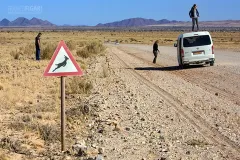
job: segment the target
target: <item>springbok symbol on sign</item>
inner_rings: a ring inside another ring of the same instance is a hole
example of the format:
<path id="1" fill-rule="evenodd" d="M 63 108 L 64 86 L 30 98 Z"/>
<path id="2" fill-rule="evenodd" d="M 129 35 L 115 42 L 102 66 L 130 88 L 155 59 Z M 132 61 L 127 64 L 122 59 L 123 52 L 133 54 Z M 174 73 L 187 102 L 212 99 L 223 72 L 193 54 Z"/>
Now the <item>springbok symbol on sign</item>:
<path id="1" fill-rule="evenodd" d="M 64 55 L 65 59 L 63 62 L 56 64 L 54 64 L 58 66 L 51 72 L 53 72 L 60 68 L 61 67 L 65 67 L 67 65 L 67 61 L 69 58 L 68 57 Z"/>

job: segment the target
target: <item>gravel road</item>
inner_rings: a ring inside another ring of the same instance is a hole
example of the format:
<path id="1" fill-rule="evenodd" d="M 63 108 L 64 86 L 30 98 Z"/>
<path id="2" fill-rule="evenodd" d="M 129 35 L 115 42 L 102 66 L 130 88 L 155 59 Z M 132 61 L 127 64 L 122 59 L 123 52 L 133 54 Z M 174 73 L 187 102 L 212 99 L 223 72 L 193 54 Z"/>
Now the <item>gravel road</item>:
<path id="1" fill-rule="evenodd" d="M 240 97 L 239 83 L 240 73 L 239 65 L 240 53 L 228 51 L 215 50 L 216 58 L 215 66 L 191 66 L 185 69 L 180 69 L 177 67 L 176 48 L 172 47 L 160 47 L 160 53 L 156 64 L 152 64 L 153 55 L 152 52 L 152 46 L 144 45 L 108 45 L 108 55 L 109 67 L 111 71 L 107 91 L 101 95 L 108 98 L 105 99 L 106 103 L 100 113 L 101 122 L 117 121 L 112 132 L 108 130 L 107 134 L 101 134 L 100 138 L 105 140 L 100 144 L 106 148 L 106 159 L 240 159 L 239 155 L 240 149 L 240 111 L 239 107 L 240 103 L 239 97 Z M 123 131 L 116 135 L 116 126 L 119 126 L 118 130 Z M 96 140 L 100 136 L 96 133 Z M 102 86 L 98 86 L 100 91 Z"/>

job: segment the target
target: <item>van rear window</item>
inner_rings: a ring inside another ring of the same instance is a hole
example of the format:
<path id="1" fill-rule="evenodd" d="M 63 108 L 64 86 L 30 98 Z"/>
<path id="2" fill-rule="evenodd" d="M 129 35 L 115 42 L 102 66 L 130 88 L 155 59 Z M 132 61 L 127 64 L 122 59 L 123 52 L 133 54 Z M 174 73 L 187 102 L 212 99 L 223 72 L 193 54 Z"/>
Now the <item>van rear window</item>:
<path id="1" fill-rule="evenodd" d="M 186 47 L 192 47 L 199 46 L 210 45 L 211 43 L 211 41 L 209 35 L 199 35 L 201 36 L 186 37 L 183 39 L 183 46 Z"/>

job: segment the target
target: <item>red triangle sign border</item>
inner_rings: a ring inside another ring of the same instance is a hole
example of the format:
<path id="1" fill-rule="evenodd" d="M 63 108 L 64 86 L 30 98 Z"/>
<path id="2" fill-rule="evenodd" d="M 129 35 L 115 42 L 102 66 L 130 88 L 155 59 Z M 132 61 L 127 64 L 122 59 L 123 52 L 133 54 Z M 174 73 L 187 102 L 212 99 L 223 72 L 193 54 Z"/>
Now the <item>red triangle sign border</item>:
<path id="1" fill-rule="evenodd" d="M 44 72 L 43 76 L 47 77 L 48 76 L 82 76 L 83 74 L 83 73 L 81 69 L 74 58 L 67 46 L 63 40 L 61 40 L 58 45 L 48 65 Z M 50 69 L 53 64 L 53 63 L 55 60 L 61 48 L 62 47 L 63 47 L 73 64 L 77 70 L 77 72 L 63 72 L 53 73 L 49 73 Z"/>

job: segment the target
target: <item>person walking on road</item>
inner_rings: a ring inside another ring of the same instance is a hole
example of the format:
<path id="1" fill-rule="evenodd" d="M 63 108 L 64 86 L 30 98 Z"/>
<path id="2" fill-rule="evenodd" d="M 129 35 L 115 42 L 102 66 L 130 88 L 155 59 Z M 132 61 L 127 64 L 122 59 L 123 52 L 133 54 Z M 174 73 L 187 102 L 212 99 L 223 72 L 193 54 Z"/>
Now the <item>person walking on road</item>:
<path id="1" fill-rule="evenodd" d="M 35 41 L 36 53 L 36 60 L 39 61 L 40 59 L 40 38 L 42 34 L 41 33 L 37 33 L 39 34 L 35 37 Z"/>
<path id="2" fill-rule="evenodd" d="M 194 31 L 195 23 L 197 26 L 197 32 L 199 30 L 198 21 L 199 13 L 197 9 L 197 5 L 195 3 L 189 12 L 190 19 L 191 17 L 192 19 L 192 31 Z"/>
<path id="3" fill-rule="evenodd" d="M 153 46 L 153 52 L 154 56 L 153 63 L 156 63 L 156 59 L 157 59 L 158 52 L 160 52 L 158 49 L 158 45 L 159 41 L 157 40 L 156 40 Z"/>

